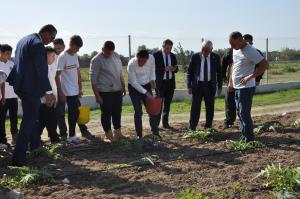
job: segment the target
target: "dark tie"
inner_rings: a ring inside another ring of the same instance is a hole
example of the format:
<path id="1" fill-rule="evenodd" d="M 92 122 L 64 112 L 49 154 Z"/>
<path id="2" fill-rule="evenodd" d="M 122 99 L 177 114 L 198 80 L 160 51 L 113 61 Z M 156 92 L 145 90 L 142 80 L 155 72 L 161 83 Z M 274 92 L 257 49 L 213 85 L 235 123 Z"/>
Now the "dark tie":
<path id="1" fill-rule="evenodd" d="M 204 82 L 207 82 L 208 80 L 208 68 L 207 63 L 207 59 L 205 56 L 204 67 Z"/>
<path id="2" fill-rule="evenodd" d="M 168 56 L 169 55 L 165 54 L 166 58 L 165 65 L 166 67 L 169 66 Z M 168 70 L 166 73 L 166 80 L 169 80 L 169 77 L 170 75 Z"/>

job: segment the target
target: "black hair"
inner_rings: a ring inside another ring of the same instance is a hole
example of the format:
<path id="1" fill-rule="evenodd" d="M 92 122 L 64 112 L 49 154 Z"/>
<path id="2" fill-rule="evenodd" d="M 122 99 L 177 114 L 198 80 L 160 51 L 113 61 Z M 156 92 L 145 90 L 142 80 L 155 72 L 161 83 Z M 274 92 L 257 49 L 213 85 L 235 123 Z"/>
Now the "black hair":
<path id="1" fill-rule="evenodd" d="M 103 45 L 102 49 L 103 48 L 105 50 L 114 51 L 115 49 L 115 44 L 111 41 L 106 41 Z"/>
<path id="2" fill-rule="evenodd" d="M 141 50 L 137 53 L 137 57 L 140 58 L 147 58 L 148 60 L 149 56 L 149 52 L 146 50 Z"/>
<path id="3" fill-rule="evenodd" d="M 57 30 L 52 24 L 48 24 L 44 26 L 39 30 L 39 33 L 43 33 L 47 32 L 52 33 L 56 32 L 57 34 Z"/>
<path id="4" fill-rule="evenodd" d="M 6 51 L 12 52 L 12 47 L 10 45 L 6 44 L 1 44 L 0 47 L 0 51 L 3 52 L 8 52 Z"/>
<path id="5" fill-rule="evenodd" d="M 50 46 L 46 46 L 45 49 L 46 47 L 46 52 L 49 53 L 56 53 L 55 49 Z"/>
<path id="6" fill-rule="evenodd" d="M 242 39 L 243 37 L 241 33 L 237 31 L 233 32 L 232 32 L 229 37 L 230 39 L 234 39 L 234 40 L 238 39 Z"/>
<path id="7" fill-rule="evenodd" d="M 63 39 L 59 38 L 56 38 L 53 42 L 54 45 L 61 45 L 65 46 Z"/>
<path id="8" fill-rule="evenodd" d="M 246 40 L 254 41 L 253 40 L 253 36 L 249 34 L 245 34 L 244 36 L 243 34 L 243 38 Z"/>
<path id="9" fill-rule="evenodd" d="M 169 45 L 173 46 L 173 42 L 169 39 L 167 39 L 163 41 L 163 46 L 168 45 Z"/>
<path id="10" fill-rule="evenodd" d="M 70 44 L 72 45 L 76 45 L 78 47 L 82 47 L 83 46 L 83 42 L 82 38 L 78 35 L 73 35 L 70 39 Z"/>

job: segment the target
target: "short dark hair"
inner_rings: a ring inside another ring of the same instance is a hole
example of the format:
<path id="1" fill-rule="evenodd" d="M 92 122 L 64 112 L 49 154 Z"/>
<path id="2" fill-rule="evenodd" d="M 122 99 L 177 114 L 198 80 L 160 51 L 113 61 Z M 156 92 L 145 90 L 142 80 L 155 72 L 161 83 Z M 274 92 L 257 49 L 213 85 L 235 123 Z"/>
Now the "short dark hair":
<path id="1" fill-rule="evenodd" d="M 229 37 L 231 39 L 235 39 L 233 40 L 239 39 L 243 39 L 243 37 L 241 33 L 237 31 L 233 32 L 232 32 Z"/>
<path id="2" fill-rule="evenodd" d="M 55 49 L 50 46 L 46 46 L 45 49 L 46 47 L 46 52 L 49 53 L 56 53 Z"/>
<path id="3" fill-rule="evenodd" d="M 140 58 L 147 58 L 148 60 L 149 56 L 149 52 L 146 50 L 141 50 L 137 53 L 137 57 Z"/>
<path id="4" fill-rule="evenodd" d="M 243 38 L 246 40 L 254 41 L 253 40 L 253 36 L 249 34 L 245 34 L 244 36 L 243 34 Z"/>
<path id="5" fill-rule="evenodd" d="M 168 45 L 169 45 L 173 46 L 173 42 L 169 39 L 167 39 L 163 41 L 163 46 Z"/>
<path id="6" fill-rule="evenodd" d="M 56 38 L 53 42 L 54 45 L 61 45 L 65 46 L 63 39 L 59 38 Z"/>
<path id="7" fill-rule="evenodd" d="M 6 51 L 12 52 L 12 47 L 10 45 L 6 44 L 1 44 L 0 47 L 0 51 L 3 52 L 8 52 Z"/>
<path id="8" fill-rule="evenodd" d="M 42 33 L 47 32 L 52 33 L 56 32 L 57 34 L 57 30 L 52 24 L 48 24 L 44 26 L 39 30 L 39 33 Z"/>
<path id="9" fill-rule="evenodd" d="M 70 44 L 72 45 L 76 45 L 78 47 L 82 47 L 83 46 L 83 42 L 82 38 L 78 35 L 73 35 L 70 39 Z"/>
<path id="10" fill-rule="evenodd" d="M 115 44 L 111 41 L 106 41 L 103 45 L 103 47 L 102 47 L 104 50 L 113 51 L 115 50 Z"/>

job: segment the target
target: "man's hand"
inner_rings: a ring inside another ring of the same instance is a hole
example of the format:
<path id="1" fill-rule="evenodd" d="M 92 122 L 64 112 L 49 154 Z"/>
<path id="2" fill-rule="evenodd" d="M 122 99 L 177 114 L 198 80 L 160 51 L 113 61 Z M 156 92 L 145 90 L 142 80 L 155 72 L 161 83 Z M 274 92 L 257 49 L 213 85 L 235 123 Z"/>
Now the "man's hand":
<path id="1" fill-rule="evenodd" d="M 147 91 L 145 95 L 149 98 L 153 99 L 154 97 L 148 92 Z"/>
<path id="2" fill-rule="evenodd" d="M 101 96 L 97 95 L 99 96 L 95 96 L 96 100 L 96 102 L 100 105 L 104 104 L 103 103 L 103 100 Z"/>
<path id="3" fill-rule="evenodd" d="M 80 88 L 78 95 L 80 99 L 83 95 L 83 92 Z"/>
<path id="4" fill-rule="evenodd" d="M 122 94 L 123 97 L 126 96 L 126 88 L 122 88 L 122 92 L 121 90 Z"/>
<path id="5" fill-rule="evenodd" d="M 253 74 L 246 76 L 241 79 L 240 82 L 240 83 L 245 84 L 253 78 Z"/>
<path id="6" fill-rule="evenodd" d="M 188 88 L 188 94 L 191 95 L 192 93 L 192 88 Z"/>
<path id="7" fill-rule="evenodd" d="M 46 105 L 47 107 L 51 107 L 55 105 L 56 101 L 55 96 L 52 94 L 46 94 L 45 97 L 46 101 Z"/>

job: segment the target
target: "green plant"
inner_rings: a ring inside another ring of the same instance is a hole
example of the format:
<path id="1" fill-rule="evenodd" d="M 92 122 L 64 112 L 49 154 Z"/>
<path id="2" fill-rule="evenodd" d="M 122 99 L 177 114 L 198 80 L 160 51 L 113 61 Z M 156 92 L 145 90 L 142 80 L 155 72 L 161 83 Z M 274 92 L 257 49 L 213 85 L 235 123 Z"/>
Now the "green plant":
<path id="1" fill-rule="evenodd" d="M 188 139 L 200 141 L 204 141 L 203 142 L 212 140 L 213 141 L 218 141 L 226 138 L 227 136 L 226 134 L 219 132 L 213 129 L 203 129 L 205 130 L 197 131 L 188 131 L 183 137 L 183 138 Z"/>
<path id="2" fill-rule="evenodd" d="M 33 151 L 31 155 L 32 157 L 41 156 L 57 159 L 58 159 L 62 156 L 59 153 L 59 152 L 61 149 L 63 145 L 59 143 L 55 144 L 45 145 L 34 151 Z"/>
<path id="3" fill-rule="evenodd" d="M 300 118 L 296 120 L 292 125 L 292 126 L 296 127 L 300 126 Z"/>
<path id="4" fill-rule="evenodd" d="M 290 168 L 288 167 L 282 168 L 280 164 L 277 166 L 273 164 L 269 165 L 258 174 L 255 178 L 263 178 L 263 186 L 267 187 L 268 188 L 272 188 L 274 192 L 275 191 L 277 198 L 294 198 L 294 192 L 298 189 L 300 188 L 300 167 L 294 168 Z"/>
<path id="5" fill-rule="evenodd" d="M 197 190 L 188 188 L 189 189 L 185 189 L 180 192 L 178 196 L 179 199 L 209 199 L 209 197 L 204 195 L 198 191 Z"/>
<path id="6" fill-rule="evenodd" d="M 0 184 L 2 186 L 11 189 L 28 187 L 34 185 L 39 185 L 51 183 L 54 181 L 53 176 L 50 174 L 45 170 L 38 170 L 33 168 L 27 167 L 9 167 L 9 169 L 17 173 L 15 177 L 9 177 L 5 176 L 1 179 Z"/>
<path id="7" fill-rule="evenodd" d="M 265 146 L 260 142 L 256 141 L 244 142 L 243 140 L 235 141 L 231 141 L 231 140 L 226 143 L 227 148 L 234 151 L 254 149 L 257 148 L 261 148 Z"/>

